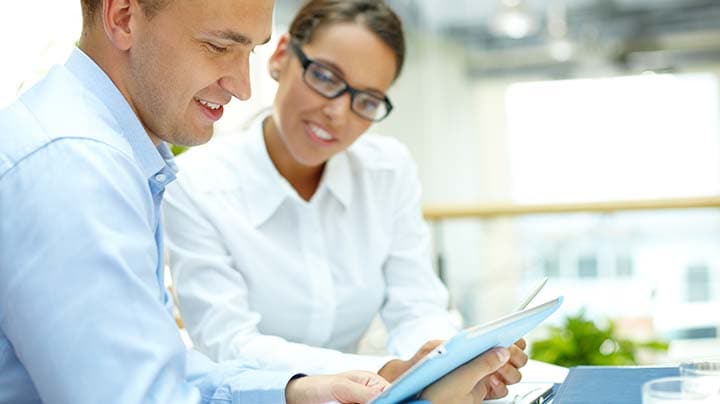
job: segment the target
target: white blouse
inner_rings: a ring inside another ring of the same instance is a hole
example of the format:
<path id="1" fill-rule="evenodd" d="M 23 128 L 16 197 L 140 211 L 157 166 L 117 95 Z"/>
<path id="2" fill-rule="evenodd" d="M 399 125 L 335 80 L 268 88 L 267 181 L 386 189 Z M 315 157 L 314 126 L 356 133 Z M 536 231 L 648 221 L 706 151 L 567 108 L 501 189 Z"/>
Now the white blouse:
<path id="1" fill-rule="evenodd" d="M 310 201 L 304 201 L 275 168 L 265 148 L 260 117 L 244 135 L 225 138 L 186 152 L 177 159 L 181 170 L 176 183 L 168 187 L 164 212 L 171 271 L 182 318 L 197 349 L 214 359 L 251 358 L 267 369 L 297 369 L 307 373 L 328 373 L 354 369 L 378 370 L 389 358 L 352 354 L 378 311 L 388 330 L 387 352 L 400 357 L 410 357 L 426 340 L 451 336 L 456 330 L 446 309 L 448 294 L 431 267 L 429 231 L 421 215 L 421 191 L 415 166 L 407 149 L 393 138 L 363 134 L 347 151 L 335 155 L 327 164 L 318 189 Z"/>

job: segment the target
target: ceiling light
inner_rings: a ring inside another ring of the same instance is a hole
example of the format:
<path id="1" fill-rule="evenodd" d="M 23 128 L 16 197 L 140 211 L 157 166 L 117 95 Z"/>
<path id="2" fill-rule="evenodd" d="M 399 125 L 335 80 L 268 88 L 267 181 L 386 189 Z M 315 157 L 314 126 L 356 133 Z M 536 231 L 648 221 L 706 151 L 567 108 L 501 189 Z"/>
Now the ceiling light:
<path id="1" fill-rule="evenodd" d="M 535 17 L 530 13 L 524 0 L 500 0 L 497 11 L 489 22 L 488 28 L 493 35 L 518 39 L 526 37 L 537 32 L 539 25 Z"/>

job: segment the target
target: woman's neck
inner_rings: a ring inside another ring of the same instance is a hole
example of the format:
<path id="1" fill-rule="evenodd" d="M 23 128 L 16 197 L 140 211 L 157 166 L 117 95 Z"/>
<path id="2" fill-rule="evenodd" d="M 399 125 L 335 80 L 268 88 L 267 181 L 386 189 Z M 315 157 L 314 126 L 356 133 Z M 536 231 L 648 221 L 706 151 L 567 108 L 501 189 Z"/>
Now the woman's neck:
<path id="1" fill-rule="evenodd" d="M 262 126 L 265 143 L 267 151 L 271 160 L 281 176 L 283 176 L 304 200 L 309 201 L 316 192 L 321 180 L 325 165 L 315 166 L 306 166 L 298 163 L 290 153 L 279 135 L 277 128 L 271 116 L 269 116 L 264 121 Z"/>

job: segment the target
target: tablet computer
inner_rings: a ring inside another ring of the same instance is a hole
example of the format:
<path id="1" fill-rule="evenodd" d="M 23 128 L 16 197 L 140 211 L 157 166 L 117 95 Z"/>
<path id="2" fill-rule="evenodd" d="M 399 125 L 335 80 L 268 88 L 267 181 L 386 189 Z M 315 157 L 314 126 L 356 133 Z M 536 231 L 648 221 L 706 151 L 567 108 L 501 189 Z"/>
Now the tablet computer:
<path id="1" fill-rule="evenodd" d="M 525 309 L 487 323 L 472 327 L 461 331 L 453 337 L 437 347 L 404 373 L 385 389 L 386 390 L 369 403 L 373 404 L 396 404 L 415 395 L 437 380 L 488 350 L 499 346 L 508 347 L 529 332 L 559 308 L 562 302 L 562 296 L 534 307 Z"/>

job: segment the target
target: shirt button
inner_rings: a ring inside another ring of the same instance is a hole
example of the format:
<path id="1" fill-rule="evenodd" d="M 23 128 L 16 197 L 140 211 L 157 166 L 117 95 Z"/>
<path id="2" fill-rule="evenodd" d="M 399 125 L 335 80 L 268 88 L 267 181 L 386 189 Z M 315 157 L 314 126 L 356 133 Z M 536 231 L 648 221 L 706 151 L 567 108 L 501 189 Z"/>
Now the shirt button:
<path id="1" fill-rule="evenodd" d="M 165 174 L 158 174 L 155 176 L 155 180 L 162 183 L 166 181 L 167 177 Z"/>

